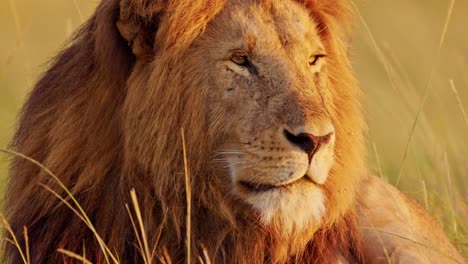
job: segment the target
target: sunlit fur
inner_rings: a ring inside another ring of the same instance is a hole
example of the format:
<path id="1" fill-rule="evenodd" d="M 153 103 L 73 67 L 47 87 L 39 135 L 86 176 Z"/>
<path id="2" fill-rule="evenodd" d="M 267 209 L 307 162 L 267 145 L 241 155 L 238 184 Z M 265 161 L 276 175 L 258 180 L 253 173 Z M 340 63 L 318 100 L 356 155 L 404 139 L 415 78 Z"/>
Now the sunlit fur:
<path id="1" fill-rule="evenodd" d="M 213 162 L 215 155 L 241 134 L 224 132 L 225 127 L 239 127 L 241 117 L 220 111 L 207 85 L 214 72 L 206 72 L 211 61 L 204 61 L 204 52 L 224 49 L 205 44 L 217 22 L 223 24 L 223 17 L 242 5 L 254 5 L 267 15 L 288 13 L 293 3 L 288 0 L 192 0 L 168 1 L 146 0 L 104 0 L 89 21 L 79 30 L 69 46 L 54 59 L 50 68 L 37 83 L 23 109 L 18 129 L 11 146 L 15 150 L 40 161 L 58 176 L 77 198 L 110 249 L 125 263 L 141 262 L 134 233 L 125 208 L 131 188 L 135 188 L 139 199 L 150 246 L 157 244 L 157 254 L 166 248 L 175 264 L 185 258 L 185 197 L 181 129 L 185 131 L 188 167 L 192 181 L 192 256 L 200 256 L 202 243 L 215 263 L 333 263 L 340 259 L 361 262 L 363 256 L 354 207 L 357 184 L 363 172 L 363 123 L 359 102 L 359 91 L 352 73 L 347 51 L 347 33 L 351 19 L 350 0 L 296 0 L 309 14 L 318 35 L 314 41 L 322 43 L 327 54 L 325 79 L 321 80 L 322 90 L 319 98 L 306 94 L 318 107 L 318 113 L 310 106 L 303 109 L 306 117 L 323 118 L 325 111 L 335 131 L 333 162 L 325 161 L 311 171 L 326 171 L 312 183 L 291 187 L 286 200 L 277 199 L 273 202 L 262 198 L 263 194 L 255 197 L 238 195 L 232 185 L 232 176 L 224 165 Z M 81 254 L 86 247 L 86 257 L 94 263 L 103 263 L 104 259 L 92 234 L 79 218 L 38 183 L 46 184 L 62 195 L 67 196 L 46 173 L 23 159 L 15 158 L 12 163 L 5 207 L 8 220 L 17 234 L 28 226 L 32 263 L 74 262 L 56 252 L 58 247 Z M 19 263 L 20 257 L 13 246 L 7 245 L 6 263 Z M 297 194 L 303 192 L 312 205 L 300 204 Z M 285 68 L 282 74 L 294 76 L 294 68 Z M 163 230 L 158 241 L 158 230 L 162 224 Z M 230 38 L 220 33 L 216 39 Z M 271 58 L 279 58 L 280 54 L 271 53 Z M 302 97 L 291 103 L 301 103 Z"/>

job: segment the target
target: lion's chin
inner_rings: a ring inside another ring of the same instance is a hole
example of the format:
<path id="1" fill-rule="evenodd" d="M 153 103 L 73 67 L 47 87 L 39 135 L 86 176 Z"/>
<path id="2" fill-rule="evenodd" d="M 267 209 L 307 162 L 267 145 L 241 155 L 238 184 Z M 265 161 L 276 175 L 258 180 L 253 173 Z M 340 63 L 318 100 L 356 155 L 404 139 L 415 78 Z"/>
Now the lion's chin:
<path id="1" fill-rule="evenodd" d="M 326 211 L 324 193 L 321 188 L 305 177 L 297 182 L 287 185 L 278 187 L 266 186 L 256 186 L 257 190 L 239 190 L 241 198 L 255 209 L 259 216 L 260 221 L 263 225 L 280 230 L 283 235 L 288 235 L 294 232 L 300 232 L 307 229 L 316 227 L 320 224 L 322 217 Z M 238 186 L 244 189 L 249 186 Z"/>

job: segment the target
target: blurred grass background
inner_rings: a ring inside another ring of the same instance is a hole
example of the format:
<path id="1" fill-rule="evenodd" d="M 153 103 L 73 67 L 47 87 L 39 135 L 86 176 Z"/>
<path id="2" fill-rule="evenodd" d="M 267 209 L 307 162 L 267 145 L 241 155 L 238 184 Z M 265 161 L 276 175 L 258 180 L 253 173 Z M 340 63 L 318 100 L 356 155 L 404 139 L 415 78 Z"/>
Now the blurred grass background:
<path id="1" fill-rule="evenodd" d="M 464 255 L 468 255 L 468 117 L 468 0 L 372 0 L 365 3 L 359 1 L 357 5 L 362 18 L 354 31 L 352 52 L 353 62 L 364 93 L 365 112 L 369 128 L 367 135 L 369 165 L 374 172 L 421 202 L 443 225 L 447 233 Z M 73 32 L 92 12 L 99 0 L 0 0 L 0 147 L 6 147 L 13 133 L 18 111 L 28 92 L 40 74 L 47 69 L 47 63 L 64 45 Z M 0 186 L 3 190 L 7 169 L 7 157 L 0 153 Z M 451 18 L 441 46 L 440 41 L 447 17 Z"/>

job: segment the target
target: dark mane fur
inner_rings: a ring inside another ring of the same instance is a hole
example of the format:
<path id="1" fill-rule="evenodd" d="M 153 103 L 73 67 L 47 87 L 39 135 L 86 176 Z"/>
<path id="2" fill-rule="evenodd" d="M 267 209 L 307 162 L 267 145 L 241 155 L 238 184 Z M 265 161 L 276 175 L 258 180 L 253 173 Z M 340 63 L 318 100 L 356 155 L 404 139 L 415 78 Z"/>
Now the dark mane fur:
<path id="1" fill-rule="evenodd" d="M 55 58 L 50 68 L 37 83 L 23 108 L 17 132 L 11 145 L 12 148 L 40 162 L 52 170 L 70 189 L 85 209 L 106 241 L 113 245 L 115 250 L 122 251 L 126 240 L 121 238 L 123 230 L 118 230 L 118 226 L 127 225 L 127 217 L 122 207 L 125 203 L 119 193 L 122 145 L 119 115 L 125 95 L 125 84 L 135 60 L 125 41 L 120 36 L 114 25 L 119 11 L 115 1 L 104 1 L 94 15 L 78 32 L 70 45 Z M 62 258 L 56 252 L 57 247 L 74 250 L 82 248 L 83 242 L 87 243 L 89 248 L 98 247 L 93 236 L 81 220 L 47 191 L 37 184 L 41 183 L 50 186 L 63 196 L 67 196 L 46 173 L 32 163 L 20 158 L 15 158 L 11 164 L 9 189 L 6 204 L 6 214 L 16 234 L 21 234 L 23 225 L 27 226 L 31 244 L 32 263 L 60 263 Z M 19 256 L 15 249 L 8 245 L 6 256 L 13 263 L 17 263 Z M 89 251 L 89 259 L 97 259 L 98 252 Z"/>

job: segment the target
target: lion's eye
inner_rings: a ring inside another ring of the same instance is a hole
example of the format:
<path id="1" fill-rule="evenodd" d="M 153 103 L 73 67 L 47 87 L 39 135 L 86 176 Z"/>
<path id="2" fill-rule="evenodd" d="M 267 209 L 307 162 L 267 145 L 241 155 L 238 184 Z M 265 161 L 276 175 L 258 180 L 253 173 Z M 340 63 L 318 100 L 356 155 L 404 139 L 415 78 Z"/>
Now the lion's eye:
<path id="1" fill-rule="evenodd" d="M 319 55 L 314 55 L 309 58 L 309 65 L 312 66 L 316 66 L 320 59 L 321 59 L 326 56 L 323 54 L 317 54 Z"/>
<path id="2" fill-rule="evenodd" d="M 246 55 L 242 54 L 235 54 L 231 57 L 231 61 L 240 66 L 244 66 L 244 67 L 248 66 L 248 60 Z"/>
<path id="3" fill-rule="evenodd" d="M 253 75 L 259 74 L 258 73 L 258 71 L 256 67 L 249 59 L 249 57 L 246 52 L 234 52 L 230 57 L 230 61 L 236 64 L 237 65 L 242 67 L 241 71 L 248 70 L 248 72 Z"/>

